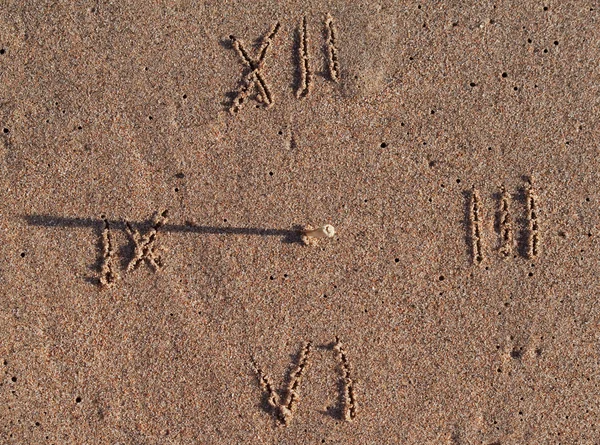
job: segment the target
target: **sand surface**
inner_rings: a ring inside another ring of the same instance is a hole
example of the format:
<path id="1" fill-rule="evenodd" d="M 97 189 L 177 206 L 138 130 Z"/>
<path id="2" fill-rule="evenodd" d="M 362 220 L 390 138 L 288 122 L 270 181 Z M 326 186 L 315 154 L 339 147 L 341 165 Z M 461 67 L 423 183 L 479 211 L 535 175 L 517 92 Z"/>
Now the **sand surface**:
<path id="1" fill-rule="evenodd" d="M 400 2 L 305 1 L 101 2 L 3 2 L 0 23 L 0 442 L 8 444 L 595 444 L 599 444 L 599 226 L 600 4 L 594 1 Z M 333 224 L 336 235 L 305 246 L 298 229 Z"/>

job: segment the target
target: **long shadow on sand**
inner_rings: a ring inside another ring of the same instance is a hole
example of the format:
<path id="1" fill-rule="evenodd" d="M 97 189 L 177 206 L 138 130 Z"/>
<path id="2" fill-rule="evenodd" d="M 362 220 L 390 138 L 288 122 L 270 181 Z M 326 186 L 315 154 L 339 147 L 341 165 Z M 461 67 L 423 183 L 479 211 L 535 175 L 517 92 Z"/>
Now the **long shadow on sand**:
<path id="1" fill-rule="evenodd" d="M 256 236 L 276 236 L 283 237 L 283 243 L 294 243 L 301 242 L 301 226 L 295 226 L 291 229 L 278 229 L 247 227 L 223 227 L 203 225 L 199 225 L 189 221 L 184 224 L 166 224 L 160 227 L 161 232 L 183 233 L 241 235 Z M 112 229 L 121 230 L 126 230 L 125 221 L 121 220 L 106 220 L 101 218 L 88 218 L 66 217 L 51 215 L 37 215 L 26 215 L 23 217 L 28 224 L 33 226 L 52 227 L 75 228 L 92 228 L 98 230 L 99 234 L 107 221 Z M 130 222 L 133 226 L 141 228 L 147 228 L 152 226 L 151 219 L 139 222 Z"/>

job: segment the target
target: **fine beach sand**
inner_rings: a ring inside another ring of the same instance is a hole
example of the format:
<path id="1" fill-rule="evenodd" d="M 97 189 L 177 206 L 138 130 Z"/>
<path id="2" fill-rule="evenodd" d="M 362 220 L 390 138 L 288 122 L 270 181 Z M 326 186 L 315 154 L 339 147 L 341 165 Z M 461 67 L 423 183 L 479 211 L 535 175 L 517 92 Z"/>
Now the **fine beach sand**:
<path id="1" fill-rule="evenodd" d="M 600 194 L 598 188 L 600 4 L 592 1 L 402 2 L 273 1 L 269 2 L 100 2 L 4 2 L 0 11 L 0 444 L 586 444 L 597 444 L 600 437 L 598 263 Z M 333 224 L 336 236 L 305 246 L 298 230 Z"/>

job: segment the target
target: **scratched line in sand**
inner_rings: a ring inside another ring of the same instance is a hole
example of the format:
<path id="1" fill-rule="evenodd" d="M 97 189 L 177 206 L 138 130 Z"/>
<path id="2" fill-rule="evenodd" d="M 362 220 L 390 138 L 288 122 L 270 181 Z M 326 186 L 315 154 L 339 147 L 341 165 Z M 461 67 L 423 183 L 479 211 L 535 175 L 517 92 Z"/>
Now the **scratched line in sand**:
<path id="1" fill-rule="evenodd" d="M 528 239 L 527 253 L 529 258 L 533 259 L 538 256 L 539 252 L 540 238 L 538 216 L 538 203 L 537 205 L 538 198 L 535 192 L 533 182 L 531 179 L 526 193 L 527 205 L 527 212 L 528 226 L 530 235 Z"/>
<path id="2" fill-rule="evenodd" d="M 340 69 L 338 56 L 337 39 L 337 29 L 333 20 L 333 17 L 328 13 L 326 17 L 325 24 L 327 35 L 327 42 L 328 64 L 330 79 L 335 82 L 338 82 L 340 78 Z"/>
<path id="3" fill-rule="evenodd" d="M 298 48 L 298 53 L 300 77 L 300 82 L 296 94 L 296 98 L 302 98 L 308 96 L 312 87 L 312 72 L 310 66 L 308 33 L 306 16 L 304 16 L 301 25 L 298 29 L 298 37 L 299 43 Z"/>
<path id="4" fill-rule="evenodd" d="M 100 268 L 101 277 L 100 278 L 100 285 L 104 287 L 113 287 L 120 277 L 114 264 L 115 258 L 115 253 L 110 225 L 106 218 L 102 218 L 105 225 L 102 234 L 102 260 Z"/>
<path id="5" fill-rule="evenodd" d="M 479 266 L 483 261 L 483 249 L 481 211 L 480 198 L 478 190 L 473 186 L 471 195 L 470 214 L 471 239 L 472 241 L 472 254 L 474 262 Z"/>
<path id="6" fill-rule="evenodd" d="M 501 189 L 499 214 L 500 212 L 500 220 L 499 225 L 501 240 L 500 253 L 507 258 L 513 255 L 513 245 L 514 239 L 512 218 L 510 209 L 511 203 L 511 197 L 504 185 Z"/>

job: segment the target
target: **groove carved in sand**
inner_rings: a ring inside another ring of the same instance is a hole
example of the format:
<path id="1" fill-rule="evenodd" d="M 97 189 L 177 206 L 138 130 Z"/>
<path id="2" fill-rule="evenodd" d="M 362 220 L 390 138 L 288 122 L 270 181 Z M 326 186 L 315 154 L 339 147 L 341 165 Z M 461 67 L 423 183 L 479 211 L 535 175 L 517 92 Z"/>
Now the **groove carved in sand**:
<path id="1" fill-rule="evenodd" d="M 267 395 L 267 402 L 270 408 L 279 422 L 284 425 L 288 425 L 292 418 L 297 408 L 300 399 L 299 390 L 300 384 L 308 366 L 312 348 L 311 342 L 307 342 L 304 346 L 300 353 L 298 363 L 291 375 L 289 384 L 285 391 L 285 398 L 281 398 L 275 389 L 270 379 L 252 358 L 252 366 L 257 376 L 262 389 Z"/>

